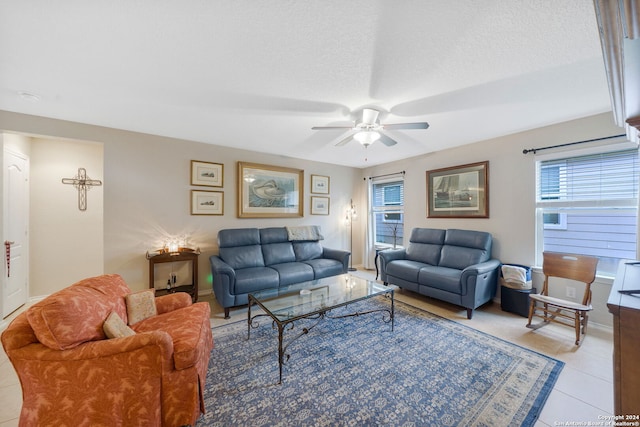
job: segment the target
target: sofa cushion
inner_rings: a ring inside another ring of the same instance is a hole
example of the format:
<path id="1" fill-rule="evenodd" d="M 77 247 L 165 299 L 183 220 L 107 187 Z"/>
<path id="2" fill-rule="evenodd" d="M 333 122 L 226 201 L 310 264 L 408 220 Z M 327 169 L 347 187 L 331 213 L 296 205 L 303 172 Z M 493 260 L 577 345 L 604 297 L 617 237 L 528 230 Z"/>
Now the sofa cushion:
<path id="1" fill-rule="evenodd" d="M 128 327 L 124 321 L 120 318 L 116 312 L 111 312 L 105 321 L 103 325 L 103 329 L 107 338 L 113 339 L 114 338 L 121 338 L 133 335 L 135 334 L 135 331 Z"/>
<path id="2" fill-rule="evenodd" d="M 485 252 L 479 249 L 468 248 L 456 246 L 449 246 L 445 245 L 442 250 L 441 258 L 439 266 L 462 270 L 467 267 L 484 261 L 486 254 Z"/>
<path id="3" fill-rule="evenodd" d="M 220 230 L 218 233 L 218 242 L 219 248 L 242 246 L 248 246 L 260 244 L 260 235 L 257 228 L 245 228 L 243 229 L 230 229 Z"/>
<path id="4" fill-rule="evenodd" d="M 312 267 L 306 263 L 292 262 L 272 265 L 270 267 L 277 271 L 279 275 L 279 285 L 282 287 L 291 284 L 314 280 L 314 271 Z"/>
<path id="5" fill-rule="evenodd" d="M 125 298 L 127 309 L 128 320 L 129 326 L 147 318 L 157 315 L 157 310 L 155 300 L 155 290 L 153 289 L 146 290 L 128 294 Z"/>
<path id="6" fill-rule="evenodd" d="M 279 275 L 277 271 L 268 267 L 255 267 L 238 270 L 236 270 L 236 280 L 234 294 L 245 294 L 271 288 L 277 288 L 279 283 Z"/>
<path id="7" fill-rule="evenodd" d="M 314 274 L 314 279 L 320 279 L 325 277 L 329 277 L 338 275 L 343 274 L 343 266 L 342 262 L 336 260 L 323 258 L 319 258 L 305 261 L 303 262 L 309 265 L 313 268 Z"/>
<path id="8" fill-rule="evenodd" d="M 285 227 L 272 227 L 268 228 L 259 229 L 260 241 L 262 245 L 274 243 L 281 243 L 289 241 L 287 231 Z"/>
<path id="9" fill-rule="evenodd" d="M 442 251 L 440 261 L 438 265 L 461 270 L 469 266 L 487 261 L 491 258 L 492 241 L 492 237 L 490 233 L 477 231 L 451 229 L 446 231 L 445 244 Z"/>
<path id="10" fill-rule="evenodd" d="M 411 233 L 410 242 L 406 250 L 406 258 L 409 260 L 421 262 L 423 263 L 437 266 L 440 260 L 440 254 L 445 238 L 445 230 L 424 228 L 414 228 Z"/>
<path id="11" fill-rule="evenodd" d="M 236 270 L 240 269 L 258 267 L 265 267 L 261 246 L 259 245 L 252 245 L 250 246 L 244 246 L 220 248 L 219 253 L 220 258 L 234 269 Z"/>
<path id="12" fill-rule="evenodd" d="M 302 242 L 293 242 L 293 247 L 296 261 L 305 261 L 320 258 L 322 257 L 323 251 L 322 245 L 317 241 L 306 241 Z"/>
<path id="13" fill-rule="evenodd" d="M 461 294 L 461 285 L 460 280 L 462 272 L 461 270 L 435 266 L 427 266 L 420 269 L 417 282 L 421 285 L 457 294 Z"/>
<path id="14" fill-rule="evenodd" d="M 123 296 L 130 291 L 120 276 L 114 274 L 99 276 L 85 279 L 51 295 L 29 308 L 26 313 L 29 323 L 39 341 L 47 347 L 58 350 L 70 349 L 88 341 L 106 339 L 102 324 L 113 310 L 123 319 L 127 318 Z"/>
<path id="15" fill-rule="evenodd" d="M 419 262 L 410 260 L 403 260 L 395 260 L 391 262 L 386 265 L 386 271 L 387 275 L 393 276 L 410 282 L 417 283 L 420 269 L 426 266 L 424 263 Z"/>
<path id="16" fill-rule="evenodd" d="M 289 242 L 280 243 L 262 244 L 262 250 L 264 262 L 266 266 L 273 266 L 271 265 L 286 263 L 295 261 L 295 255 L 292 244 Z"/>
<path id="17" fill-rule="evenodd" d="M 201 348 L 201 343 L 204 339 L 203 334 L 207 332 L 205 328 L 210 328 L 210 308 L 208 303 L 201 302 L 169 312 L 161 314 L 151 317 L 139 322 L 131 328 L 138 333 L 154 331 L 164 331 L 170 335 L 173 343 L 173 354 L 175 369 L 182 370 L 193 366 L 197 363 Z"/>

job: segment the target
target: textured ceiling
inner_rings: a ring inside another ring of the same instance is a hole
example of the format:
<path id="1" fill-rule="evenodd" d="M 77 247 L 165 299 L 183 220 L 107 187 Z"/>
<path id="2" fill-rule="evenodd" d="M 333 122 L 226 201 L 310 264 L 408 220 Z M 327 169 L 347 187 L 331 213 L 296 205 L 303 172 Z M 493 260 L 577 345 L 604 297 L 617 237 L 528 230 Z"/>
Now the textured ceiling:
<path id="1" fill-rule="evenodd" d="M 0 109 L 5 110 L 357 167 L 365 167 L 608 111 L 610 104 L 593 5 L 589 0 L 339 0 L 305 1 L 283 0 L 97 1 L 75 0 L 47 1 L 4 0 L 0 2 Z M 388 131 L 399 143 L 391 148 L 376 142 L 366 150 L 355 141 L 341 147 L 334 146 L 348 134 L 341 131 L 312 131 L 311 126 L 341 125 L 358 118 L 364 106 L 378 108 L 382 123 L 429 121 L 429 130 Z M 35 94 L 41 98 L 37 103 L 19 96 L 20 90 Z"/>

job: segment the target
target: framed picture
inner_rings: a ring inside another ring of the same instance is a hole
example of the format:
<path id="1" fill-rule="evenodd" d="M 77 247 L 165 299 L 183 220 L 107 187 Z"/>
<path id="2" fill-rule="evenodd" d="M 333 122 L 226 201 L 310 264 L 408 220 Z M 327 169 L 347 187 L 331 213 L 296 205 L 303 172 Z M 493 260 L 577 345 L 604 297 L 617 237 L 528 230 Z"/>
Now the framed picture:
<path id="1" fill-rule="evenodd" d="M 238 162 L 238 218 L 293 217 L 303 217 L 303 192 L 304 170 L 242 162 Z"/>
<path id="2" fill-rule="evenodd" d="M 223 187 L 223 173 L 224 165 L 222 164 L 191 160 L 191 185 L 217 187 Z"/>
<path id="3" fill-rule="evenodd" d="M 427 188 L 427 210 L 429 218 L 489 218 L 489 188 L 488 173 L 489 161 L 482 162 L 446 168 L 428 171 L 426 172 Z"/>
<path id="4" fill-rule="evenodd" d="M 191 215 L 224 215 L 224 193 L 220 191 L 213 191 L 191 190 Z"/>
<path id="5" fill-rule="evenodd" d="M 330 177 L 326 176 L 316 175 L 311 175 L 311 193 L 318 194 L 329 194 L 330 190 Z"/>
<path id="6" fill-rule="evenodd" d="M 325 197 L 311 196 L 311 215 L 329 215 L 330 201 L 329 197 Z"/>

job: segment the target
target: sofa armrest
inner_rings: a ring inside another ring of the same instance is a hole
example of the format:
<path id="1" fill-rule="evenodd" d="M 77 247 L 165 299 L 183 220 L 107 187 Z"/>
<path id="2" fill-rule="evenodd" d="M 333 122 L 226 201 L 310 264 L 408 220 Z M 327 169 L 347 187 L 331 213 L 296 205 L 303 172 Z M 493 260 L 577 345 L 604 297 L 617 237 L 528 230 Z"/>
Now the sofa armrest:
<path id="1" fill-rule="evenodd" d="M 499 260 L 495 259 L 481 263 L 469 266 L 462 271 L 461 280 L 463 299 L 465 295 L 474 300 L 485 300 L 494 296 L 496 291 L 499 268 L 501 264 Z"/>
<path id="2" fill-rule="evenodd" d="M 163 363 L 172 363 L 173 343 L 168 333 L 161 331 L 142 332 L 127 337 L 86 342 L 74 348 L 62 351 L 51 349 L 40 343 L 30 345 L 8 351 L 10 358 L 14 363 L 20 360 L 40 361 L 47 362 L 57 361 L 64 362 L 76 362 L 107 358 L 127 353 L 132 353 L 146 348 L 162 358 Z M 151 363 L 152 359 L 139 358 L 136 362 L 138 366 Z"/>
<path id="3" fill-rule="evenodd" d="M 192 300 L 191 296 L 187 293 L 183 292 L 176 292 L 176 293 L 164 295 L 155 298 L 157 313 L 161 314 L 169 312 L 192 305 Z"/>
<path id="4" fill-rule="evenodd" d="M 461 280 L 464 282 L 468 277 L 481 275 L 490 272 L 499 268 L 501 264 L 499 260 L 495 259 L 491 259 L 491 260 L 477 264 L 466 267 L 462 272 Z"/>
<path id="5" fill-rule="evenodd" d="M 398 249 L 387 249 L 379 252 L 379 257 L 381 260 L 381 262 L 385 264 L 394 260 L 402 259 L 406 259 L 406 248 L 400 248 Z"/>
<path id="6" fill-rule="evenodd" d="M 216 298 L 223 307 L 230 307 L 235 305 L 235 299 L 234 292 L 236 277 L 235 270 L 218 256 L 213 255 L 209 257 L 212 276 L 212 287 Z"/>
<path id="7" fill-rule="evenodd" d="M 379 251 L 378 255 L 380 262 L 380 277 L 383 282 L 387 284 L 387 271 L 386 273 L 387 265 L 390 261 L 405 259 L 406 257 L 406 248 L 400 248 L 398 249 L 388 249 Z"/>
<path id="8" fill-rule="evenodd" d="M 343 264 L 343 271 L 345 274 L 348 270 L 349 258 L 351 254 L 349 251 L 335 249 L 327 248 L 323 247 L 323 258 L 332 259 L 339 261 Z"/>

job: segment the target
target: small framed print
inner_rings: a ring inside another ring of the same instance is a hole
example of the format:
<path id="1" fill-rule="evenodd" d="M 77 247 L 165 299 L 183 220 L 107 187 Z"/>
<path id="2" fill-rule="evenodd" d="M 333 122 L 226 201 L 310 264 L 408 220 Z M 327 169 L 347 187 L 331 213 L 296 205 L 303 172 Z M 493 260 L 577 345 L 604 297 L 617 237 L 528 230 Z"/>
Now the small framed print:
<path id="1" fill-rule="evenodd" d="M 311 196 L 311 215 L 329 215 L 330 205 L 330 201 L 329 197 L 325 197 Z"/>
<path id="2" fill-rule="evenodd" d="M 220 191 L 211 191 L 191 190 L 191 215 L 224 215 L 224 193 Z"/>
<path id="3" fill-rule="evenodd" d="M 311 175 L 311 193 L 318 194 L 330 194 L 330 177 L 326 176 L 315 175 Z"/>
<path id="4" fill-rule="evenodd" d="M 223 187 L 223 173 L 224 165 L 222 164 L 191 160 L 191 185 L 217 187 Z"/>

